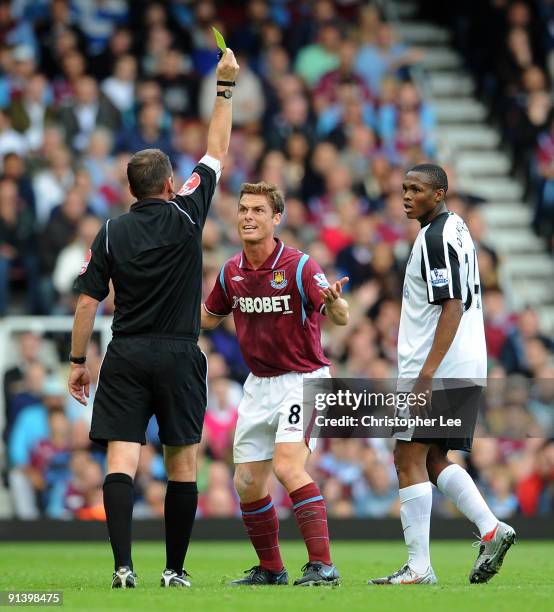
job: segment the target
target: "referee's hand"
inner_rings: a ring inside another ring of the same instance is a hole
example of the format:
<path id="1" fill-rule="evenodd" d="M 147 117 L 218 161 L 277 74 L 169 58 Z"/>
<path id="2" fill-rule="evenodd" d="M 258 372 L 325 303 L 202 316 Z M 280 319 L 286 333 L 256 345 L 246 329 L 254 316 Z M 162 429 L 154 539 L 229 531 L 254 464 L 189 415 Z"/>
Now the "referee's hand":
<path id="1" fill-rule="evenodd" d="M 227 48 L 218 63 L 216 69 L 216 76 L 218 80 L 234 81 L 239 73 L 239 65 L 237 62 L 233 52 L 230 48 Z"/>
<path id="2" fill-rule="evenodd" d="M 68 388 L 71 396 L 85 406 L 87 405 L 87 399 L 89 398 L 90 388 L 90 373 L 86 365 L 72 364 L 68 382 Z"/>

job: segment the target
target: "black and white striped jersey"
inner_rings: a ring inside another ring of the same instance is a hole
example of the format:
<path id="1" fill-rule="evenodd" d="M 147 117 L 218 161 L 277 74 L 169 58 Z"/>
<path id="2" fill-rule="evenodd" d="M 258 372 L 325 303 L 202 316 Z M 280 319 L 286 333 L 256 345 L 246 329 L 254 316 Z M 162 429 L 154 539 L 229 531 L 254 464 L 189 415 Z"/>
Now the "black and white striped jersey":
<path id="1" fill-rule="evenodd" d="M 464 221 L 454 213 L 446 211 L 433 219 L 431 223 L 422 227 L 416 239 L 406 268 L 398 343 L 398 358 L 399 378 L 417 378 L 426 359 L 432 344 L 443 300 L 450 298 L 461 299 L 463 306 L 463 315 L 454 341 L 435 374 L 435 378 L 462 378 L 485 379 L 487 360 L 479 272 L 474 244 Z"/>

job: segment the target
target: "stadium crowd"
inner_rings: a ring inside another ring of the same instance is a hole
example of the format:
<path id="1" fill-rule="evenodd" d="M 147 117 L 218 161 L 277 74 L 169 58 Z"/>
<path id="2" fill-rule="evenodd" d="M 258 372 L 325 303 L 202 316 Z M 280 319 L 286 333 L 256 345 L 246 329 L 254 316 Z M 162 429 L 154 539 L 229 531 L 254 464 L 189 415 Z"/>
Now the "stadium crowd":
<path id="1" fill-rule="evenodd" d="M 234 125 L 230 151 L 204 232 L 204 293 L 210 290 L 223 262 L 238 248 L 235 221 L 240 183 L 263 180 L 279 185 L 288 199 L 280 236 L 286 244 L 311 253 L 330 278 L 349 275 L 350 324 L 343 328 L 324 327 L 323 340 L 337 376 L 393 379 L 404 267 L 420 225 L 404 217 L 400 186 L 406 168 L 435 156 L 433 108 L 410 79 L 410 66 L 421 61 L 421 50 L 404 45 L 374 6 L 359 2 L 256 0 L 245 2 L 142 2 L 69 0 L 0 2 L 0 314 L 73 314 L 76 297 L 72 288 L 91 242 L 103 221 L 127 211 L 133 200 L 127 189 L 126 165 L 133 151 L 156 146 L 170 154 L 178 181 L 186 179 L 206 148 L 206 120 L 213 105 L 216 53 L 211 25 L 222 31 L 242 66 L 233 101 Z M 16 338 L 11 366 L 4 374 L 6 471 L 16 517 L 103 518 L 102 493 L 104 453 L 88 443 L 92 400 L 86 409 L 69 398 L 63 383 L 68 337 L 28 332 Z M 511 416 L 492 425 L 496 437 L 476 437 L 472 456 L 458 456 L 477 480 L 496 516 L 548 514 L 554 510 L 554 442 L 544 438 L 552 428 L 552 390 L 547 383 L 532 390 L 516 383 L 497 399 Z M 530 307 L 519 314 L 510 310 L 499 282 L 499 257 L 485 238 L 486 230 L 480 208 L 487 203 L 456 189 L 455 170 L 449 167 L 449 208 L 464 217 L 478 248 L 491 378 L 554 379 L 554 341 L 540 332 L 537 315 Z M 209 360 L 209 397 L 198 479 L 200 517 L 239 515 L 238 499 L 232 488 L 232 440 L 243 383 L 248 373 L 229 316 L 221 327 L 201 337 L 200 343 Z M 321 441 L 310 464 L 332 516 L 382 517 L 399 515 L 398 490 L 390 440 L 336 440 Z M 165 477 L 155 422 L 151 424 L 136 480 L 137 500 L 134 516 L 163 517 Z M 290 512 L 290 498 L 275 480 L 272 497 L 282 516 Z M 103 355 L 94 342 L 87 358 L 94 381 Z M 515 441 L 511 426 L 524 421 L 535 437 Z M 439 494 L 433 511 L 453 517 L 453 509 Z M 110 297 L 100 306 L 104 315 L 114 312 Z M 275 338 L 276 348 L 287 338 Z"/>
<path id="2" fill-rule="evenodd" d="M 424 17 L 434 21 L 439 20 L 453 30 L 456 44 L 462 52 L 468 66 L 476 76 L 479 93 L 491 108 L 491 118 L 501 128 L 505 145 L 511 149 L 513 164 L 513 173 L 526 182 L 526 194 L 536 201 L 533 227 L 536 233 L 543 238 L 550 251 L 554 251 L 554 106 L 551 92 L 554 78 L 554 4 L 549 0 L 472 0 L 445 4 L 439 0 L 430 0 L 421 4 Z"/>

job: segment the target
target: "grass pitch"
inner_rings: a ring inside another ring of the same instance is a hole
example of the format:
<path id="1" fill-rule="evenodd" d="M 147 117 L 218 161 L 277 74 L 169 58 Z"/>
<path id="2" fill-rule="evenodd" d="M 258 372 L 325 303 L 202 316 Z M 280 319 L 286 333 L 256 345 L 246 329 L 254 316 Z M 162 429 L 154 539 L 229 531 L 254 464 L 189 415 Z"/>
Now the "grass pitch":
<path id="1" fill-rule="evenodd" d="M 467 576 L 477 554 L 469 542 L 436 542 L 432 544 L 432 561 L 440 583 L 436 586 L 420 585 L 399 587 L 366 585 L 367 578 L 384 575 L 398 569 L 406 558 L 403 542 L 332 542 L 333 558 L 343 577 L 341 586 L 335 588 L 261 587 L 229 587 L 228 582 L 256 563 L 248 541 L 238 542 L 194 542 L 189 552 L 187 566 L 193 585 L 191 589 L 160 589 L 159 579 L 165 558 L 163 543 L 136 543 L 133 552 L 135 567 L 139 577 L 139 587 L 134 590 L 110 590 L 112 557 L 108 543 L 78 543 L 0 544 L 0 590 L 61 590 L 64 594 L 63 608 L 74 610 L 143 610 L 164 612 L 168 610 L 211 611 L 307 611 L 320 612 L 330 610 L 334 612 L 360 610 L 412 612 L 438 610 L 473 612 L 506 610 L 518 612 L 552 610 L 554 599 L 554 541 L 520 542 L 509 551 L 500 574 L 487 585 L 470 585 Z M 282 551 L 291 582 L 300 575 L 300 568 L 306 560 L 305 550 L 302 542 L 282 542 Z"/>

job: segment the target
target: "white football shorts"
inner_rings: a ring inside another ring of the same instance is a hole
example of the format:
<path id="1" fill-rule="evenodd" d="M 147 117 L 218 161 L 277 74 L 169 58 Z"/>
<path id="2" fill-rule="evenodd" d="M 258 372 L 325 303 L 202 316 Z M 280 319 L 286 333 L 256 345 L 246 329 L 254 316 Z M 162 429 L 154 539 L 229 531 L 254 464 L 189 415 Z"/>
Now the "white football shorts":
<path id="1" fill-rule="evenodd" d="M 275 377 L 258 377 L 250 373 L 244 385 L 244 393 L 239 407 L 234 442 L 234 463 L 244 463 L 273 459 L 274 447 L 276 443 L 304 441 L 303 400 L 303 379 L 322 378 L 330 378 L 329 367 L 323 367 L 310 373 L 291 372 Z M 318 440 L 311 437 L 307 446 L 313 451 Z"/>

